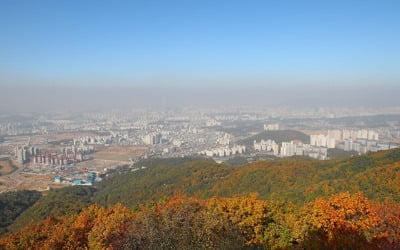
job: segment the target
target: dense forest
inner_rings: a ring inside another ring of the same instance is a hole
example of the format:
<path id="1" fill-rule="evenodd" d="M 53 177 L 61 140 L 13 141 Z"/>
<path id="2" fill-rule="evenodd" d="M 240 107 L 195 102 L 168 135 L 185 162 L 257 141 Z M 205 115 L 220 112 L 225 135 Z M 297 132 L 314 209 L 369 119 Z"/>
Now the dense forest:
<path id="1" fill-rule="evenodd" d="M 329 247 L 346 248 L 346 244 L 373 249 L 399 248 L 400 230 L 400 149 L 326 161 L 318 161 L 303 157 L 284 158 L 236 165 L 218 164 L 211 160 L 194 158 L 154 159 L 140 161 L 135 166 L 138 170 L 127 168 L 116 171 L 92 187 L 76 186 L 50 191 L 32 206 L 21 213 L 8 229 L 15 232 L 2 239 L 3 246 L 22 249 L 28 238 L 37 245 L 36 249 L 53 243 L 66 248 L 86 247 L 120 249 L 139 249 L 159 246 L 168 249 L 178 246 L 184 249 L 195 248 L 230 248 L 234 246 L 265 248 L 320 248 Z M 76 235 L 65 233 L 76 230 Z M 36 230 L 29 230 L 26 225 Z"/>
<path id="2" fill-rule="evenodd" d="M 34 191 L 18 191 L 14 192 L 0 193 L 0 235 L 8 231 L 7 228 L 20 214 L 35 203 L 41 196 L 40 192 Z"/>

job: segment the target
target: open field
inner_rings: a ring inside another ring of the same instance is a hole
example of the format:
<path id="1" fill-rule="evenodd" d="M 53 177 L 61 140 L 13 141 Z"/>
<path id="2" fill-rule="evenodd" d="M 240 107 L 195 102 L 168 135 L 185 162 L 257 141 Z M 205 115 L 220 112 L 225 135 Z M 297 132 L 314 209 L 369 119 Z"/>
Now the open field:
<path id="1" fill-rule="evenodd" d="M 112 146 L 108 147 L 102 146 L 96 146 L 96 150 L 97 152 L 91 155 L 96 159 L 105 160 L 117 161 L 121 161 L 128 162 L 130 158 L 138 157 L 141 156 L 148 150 L 147 147 L 127 146 Z"/>

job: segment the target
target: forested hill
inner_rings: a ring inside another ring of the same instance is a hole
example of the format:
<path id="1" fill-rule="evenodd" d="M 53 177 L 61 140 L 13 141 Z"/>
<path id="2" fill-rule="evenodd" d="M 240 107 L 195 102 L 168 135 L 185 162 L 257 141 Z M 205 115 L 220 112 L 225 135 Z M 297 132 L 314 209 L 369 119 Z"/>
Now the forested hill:
<path id="1" fill-rule="evenodd" d="M 18 217 L 12 228 L 17 229 L 32 220 L 41 220 L 50 215 L 61 215 L 72 212 L 76 212 L 88 205 L 94 203 L 104 206 L 108 206 L 120 203 L 129 207 L 133 207 L 143 203 L 156 202 L 162 199 L 180 194 L 202 198 L 207 198 L 215 196 L 224 197 L 233 197 L 239 195 L 246 195 L 252 192 L 258 193 L 262 199 L 289 200 L 300 205 L 321 196 L 326 197 L 330 195 L 345 191 L 353 193 L 360 191 L 369 199 L 380 201 L 387 199 L 400 202 L 400 149 L 397 149 L 337 160 L 321 161 L 294 157 L 235 166 L 231 166 L 224 164 L 218 164 L 210 160 L 188 159 L 168 159 L 139 162 L 136 166 L 144 166 L 148 168 L 132 171 L 128 169 L 123 172 L 117 172 L 111 177 L 106 179 L 92 187 L 71 187 L 64 189 L 50 191 L 48 195 L 40 199 L 35 205 L 28 209 Z"/>
<path id="2" fill-rule="evenodd" d="M 0 194 L 0 234 L 7 232 L 7 227 L 24 211 L 35 203 L 41 196 L 40 192 L 35 191 L 31 191 L 23 190 L 25 191 L 9 192 Z"/>
<path id="3" fill-rule="evenodd" d="M 156 165 L 143 170 L 121 174 L 100 182 L 97 186 L 98 190 L 92 200 L 102 205 L 111 205 L 119 202 L 129 206 L 149 200 L 157 200 L 166 196 L 171 196 L 178 192 L 190 196 L 194 195 L 203 198 L 218 196 L 231 197 L 237 195 L 244 195 L 250 192 L 256 192 L 264 199 L 288 199 L 297 202 L 309 201 L 321 196 L 326 196 L 343 191 L 349 191 L 353 192 L 362 191 L 369 199 L 380 200 L 387 198 L 400 202 L 400 149 L 335 160 L 323 161 L 317 161 L 305 158 L 288 158 L 259 162 L 237 166 L 230 166 L 222 164 L 218 164 L 208 160 L 199 160 L 186 162 L 177 166 L 170 166 L 163 164 Z"/>
<path id="4" fill-rule="evenodd" d="M 305 143 L 310 143 L 310 136 L 307 135 L 301 132 L 293 130 L 279 130 L 275 131 L 264 131 L 240 141 L 239 140 L 238 144 L 248 145 L 247 146 L 253 145 L 255 139 L 258 143 L 261 140 L 266 140 L 270 139 L 273 140 L 278 143 L 287 142 L 289 142 L 293 140 L 297 140 L 302 142 Z"/>

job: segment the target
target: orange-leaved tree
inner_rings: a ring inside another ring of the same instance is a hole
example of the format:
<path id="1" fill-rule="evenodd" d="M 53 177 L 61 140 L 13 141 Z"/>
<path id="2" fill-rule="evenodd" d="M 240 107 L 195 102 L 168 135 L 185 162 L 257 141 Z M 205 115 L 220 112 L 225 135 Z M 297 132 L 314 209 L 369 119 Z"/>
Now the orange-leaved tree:
<path id="1" fill-rule="evenodd" d="M 374 237 L 373 241 L 377 249 L 400 249 L 400 204 L 389 200 L 382 203 L 378 203 L 376 202 L 372 203 L 374 211 L 376 212 L 380 219 L 379 225 L 374 228 Z"/>
<path id="2" fill-rule="evenodd" d="M 355 248 L 368 248 L 372 247 L 371 241 L 374 236 L 374 228 L 379 225 L 380 220 L 370 201 L 360 193 L 351 194 L 346 192 L 331 196 L 327 199 L 318 197 L 315 201 L 305 205 L 302 212 L 303 216 L 299 224 L 300 236 L 303 245 L 309 248 L 328 248 L 332 249 Z"/>

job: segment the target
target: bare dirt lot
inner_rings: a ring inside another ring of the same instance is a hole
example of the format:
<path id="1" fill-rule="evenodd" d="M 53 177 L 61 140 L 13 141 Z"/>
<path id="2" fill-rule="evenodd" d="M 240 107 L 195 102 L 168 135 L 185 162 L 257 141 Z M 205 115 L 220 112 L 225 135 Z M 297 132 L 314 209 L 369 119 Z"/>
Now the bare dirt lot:
<path id="1" fill-rule="evenodd" d="M 0 158 L 0 175 L 4 176 L 5 175 L 9 174 L 16 170 L 17 168 L 12 160 L 8 158 Z"/>
<path id="2" fill-rule="evenodd" d="M 90 136 L 96 136 L 96 134 L 91 132 L 70 132 L 66 133 L 58 133 L 46 135 L 43 135 L 32 137 L 31 142 L 33 144 L 39 143 L 47 140 L 49 143 L 54 142 L 66 140 L 71 140 L 75 138 L 76 139 L 81 137 Z"/>
<path id="3" fill-rule="evenodd" d="M 105 160 L 118 161 L 129 162 L 129 159 L 141 156 L 148 150 L 146 147 L 128 146 L 112 146 L 108 147 L 102 146 L 96 146 L 96 150 L 97 152 L 91 155 L 96 159 Z"/>
<path id="4" fill-rule="evenodd" d="M 53 175 L 32 175 L 24 174 L 20 172 L 23 169 L 19 168 L 17 170 L 8 175 L 0 176 L 0 193 L 3 192 L 11 191 L 28 189 L 29 190 L 36 190 L 41 191 L 46 190 L 49 184 L 52 183 Z"/>

